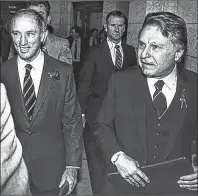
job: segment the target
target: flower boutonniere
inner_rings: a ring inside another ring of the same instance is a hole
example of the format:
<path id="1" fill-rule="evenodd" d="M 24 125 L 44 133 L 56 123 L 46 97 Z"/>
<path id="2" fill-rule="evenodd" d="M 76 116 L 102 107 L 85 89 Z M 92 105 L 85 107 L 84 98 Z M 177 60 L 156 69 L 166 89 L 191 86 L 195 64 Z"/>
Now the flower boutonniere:
<path id="1" fill-rule="evenodd" d="M 58 71 L 54 71 L 52 72 L 48 72 L 49 78 L 51 79 L 60 80 L 60 75 Z"/>
<path id="2" fill-rule="evenodd" d="M 183 89 L 180 97 L 181 106 L 181 110 L 182 109 L 184 105 L 187 109 L 186 95 L 186 89 Z"/>

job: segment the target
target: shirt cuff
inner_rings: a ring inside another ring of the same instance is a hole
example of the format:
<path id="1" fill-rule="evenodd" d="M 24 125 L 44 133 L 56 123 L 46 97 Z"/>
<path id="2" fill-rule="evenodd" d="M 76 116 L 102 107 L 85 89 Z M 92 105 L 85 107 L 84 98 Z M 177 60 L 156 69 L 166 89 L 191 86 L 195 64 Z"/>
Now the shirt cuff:
<path id="1" fill-rule="evenodd" d="M 66 170 L 67 168 L 71 168 L 80 169 L 80 167 L 74 166 L 66 166 Z"/>
<path id="2" fill-rule="evenodd" d="M 117 160 L 119 156 L 119 155 L 124 154 L 126 154 L 122 151 L 120 151 L 116 153 L 112 156 L 111 161 L 114 165 Z"/>

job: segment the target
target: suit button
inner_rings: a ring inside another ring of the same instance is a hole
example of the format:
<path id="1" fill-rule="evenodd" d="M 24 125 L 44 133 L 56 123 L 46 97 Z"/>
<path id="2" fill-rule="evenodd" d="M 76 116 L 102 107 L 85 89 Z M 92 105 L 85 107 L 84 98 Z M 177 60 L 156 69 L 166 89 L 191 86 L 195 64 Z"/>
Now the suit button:
<path id="1" fill-rule="evenodd" d="M 155 134 L 158 136 L 161 134 L 158 132 Z"/>
<path id="2" fill-rule="evenodd" d="M 147 164 L 147 161 L 144 161 L 145 164 Z"/>
<path id="3" fill-rule="evenodd" d="M 156 148 L 159 146 L 157 145 L 153 146 Z"/>
<path id="4" fill-rule="evenodd" d="M 162 124 L 158 123 L 158 127 Z"/>
<path id="5" fill-rule="evenodd" d="M 154 159 L 156 159 L 156 156 L 153 156 Z"/>

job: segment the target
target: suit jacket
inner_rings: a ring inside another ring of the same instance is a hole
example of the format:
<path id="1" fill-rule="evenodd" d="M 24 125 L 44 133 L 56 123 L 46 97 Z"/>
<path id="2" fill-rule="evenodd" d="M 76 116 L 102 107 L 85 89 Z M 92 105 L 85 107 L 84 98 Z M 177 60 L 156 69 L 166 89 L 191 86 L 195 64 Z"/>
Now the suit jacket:
<path id="1" fill-rule="evenodd" d="M 111 163 L 111 158 L 117 151 L 122 151 L 137 160 L 141 166 L 147 165 L 145 161 L 148 153 L 147 138 L 147 123 L 146 110 L 151 98 L 146 78 L 143 76 L 138 66 L 133 68 L 129 68 L 121 72 L 117 72 L 113 74 L 109 82 L 108 92 L 101 108 L 95 127 L 95 137 L 102 150 L 109 167 L 109 171 L 115 171 L 115 167 Z M 178 69 L 178 77 L 177 88 L 175 96 L 178 96 L 178 101 L 181 102 L 181 98 L 186 99 L 186 105 L 184 104 L 179 113 L 175 113 L 174 124 L 171 124 L 171 131 L 165 155 L 165 160 L 168 160 L 185 156 L 190 159 L 191 159 L 190 151 L 193 138 L 196 140 L 197 124 L 197 74 L 183 69 Z M 185 88 L 185 95 L 183 92 Z"/>
<path id="2" fill-rule="evenodd" d="M 68 41 L 68 40 L 54 35 L 48 32 L 44 45 L 45 49 L 46 47 L 47 53 L 48 55 L 56 59 L 69 64 L 72 64 L 72 56 Z M 17 53 L 14 47 L 13 43 L 12 42 L 10 49 L 10 51 L 8 59 L 10 59 L 16 55 L 17 55 Z"/>
<path id="3" fill-rule="evenodd" d="M 33 120 L 29 121 L 22 97 L 22 91 L 19 79 L 17 64 L 17 60 L 16 56 L 3 64 L 2 63 L 1 78 L 7 89 L 8 93 L 8 97 L 12 108 L 12 112 L 15 122 L 17 135 L 21 142 L 23 147 L 24 158 L 26 162 L 32 180 L 37 189 L 41 191 L 58 187 L 63 173 L 66 166 L 74 166 L 81 167 L 82 141 L 82 132 L 83 128 L 82 123 L 80 106 L 77 98 L 76 93 L 72 70 L 71 66 L 55 59 L 45 54 L 44 57 L 44 65 L 39 89 L 32 119 Z"/>
<path id="4" fill-rule="evenodd" d="M 106 94 L 108 87 L 108 83 L 110 76 L 112 72 L 116 71 L 116 67 L 114 65 L 112 61 L 111 55 L 108 44 L 105 40 L 105 42 L 98 44 L 95 46 L 91 47 L 86 56 L 83 63 L 83 67 L 80 73 L 79 85 L 78 94 L 82 110 L 82 113 L 86 114 L 86 118 L 88 121 L 92 121 L 96 119 L 98 113 L 102 102 Z M 130 66 L 136 65 L 137 63 L 136 55 L 134 47 L 126 44 L 122 43 L 123 53 L 124 54 L 123 61 L 123 65 L 122 70 Z"/>
<path id="5" fill-rule="evenodd" d="M 29 195 L 31 194 L 29 189 L 28 174 L 26 166 L 24 161 L 22 157 L 22 148 L 21 144 L 16 136 L 14 124 L 10 109 L 10 105 L 8 101 L 6 90 L 4 85 L 2 83 L 1 85 L 1 139 L 1 195 Z"/>
<path id="6" fill-rule="evenodd" d="M 1 58 L 1 62 L 3 62 L 7 60 L 8 58 L 10 47 L 12 40 L 10 35 L 2 28 L 0 28 L 1 45 L 1 50 L 0 54 Z"/>

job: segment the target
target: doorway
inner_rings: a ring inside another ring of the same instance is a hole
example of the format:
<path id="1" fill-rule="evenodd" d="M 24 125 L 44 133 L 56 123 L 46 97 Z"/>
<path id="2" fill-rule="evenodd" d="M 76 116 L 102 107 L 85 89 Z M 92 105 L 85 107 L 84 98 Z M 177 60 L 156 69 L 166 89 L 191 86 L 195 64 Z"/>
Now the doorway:
<path id="1" fill-rule="evenodd" d="M 103 1 L 93 1 L 91 2 L 87 1 L 84 1 L 80 2 L 73 2 L 73 19 L 74 25 L 76 25 L 82 28 L 82 36 L 85 38 L 90 36 L 90 31 L 92 28 L 96 28 L 99 32 L 102 28 L 102 24 L 103 10 Z"/>

